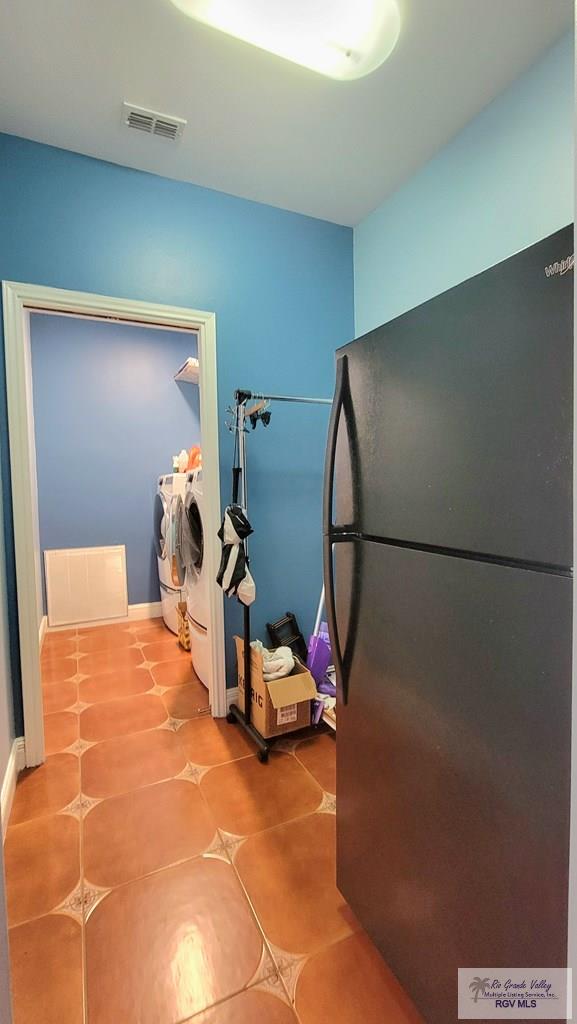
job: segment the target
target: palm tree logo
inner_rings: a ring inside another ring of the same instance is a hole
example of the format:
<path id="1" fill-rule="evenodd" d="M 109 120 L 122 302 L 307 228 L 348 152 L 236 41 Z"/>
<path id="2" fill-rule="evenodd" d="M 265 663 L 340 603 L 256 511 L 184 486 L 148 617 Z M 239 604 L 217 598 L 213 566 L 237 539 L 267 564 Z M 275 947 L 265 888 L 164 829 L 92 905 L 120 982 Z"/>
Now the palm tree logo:
<path id="1" fill-rule="evenodd" d="M 474 993 L 474 1002 L 478 1002 L 479 995 L 485 995 L 490 979 L 488 978 L 481 978 L 477 975 L 469 985 L 470 990 Z"/>

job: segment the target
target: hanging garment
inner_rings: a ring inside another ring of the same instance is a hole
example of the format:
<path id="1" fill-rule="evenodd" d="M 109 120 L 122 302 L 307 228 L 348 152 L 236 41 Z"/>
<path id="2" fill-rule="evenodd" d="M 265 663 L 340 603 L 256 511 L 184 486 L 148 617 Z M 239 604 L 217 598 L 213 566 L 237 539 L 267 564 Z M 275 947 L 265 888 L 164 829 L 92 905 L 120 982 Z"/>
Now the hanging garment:
<path id="1" fill-rule="evenodd" d="M 193 493 L 187 492 L 183 501 L 179 496 L 175 514 L 175 547 L 183 576 L 187 572 L 192 572 L 199 575 L 203 560 L 203 528 L 197 502 Z"/>
<path id="2" fill-rule="evenodd" d="M 172 511 L 169 544 L 169 550 L 172 581 L 175 587 L 180 588 L 184 585 L 186 568 L 183 558 L 183 550 L 184 540 L 187 528 L 186 517 L 184 511 L 184 504 L 181 496 L 178 495 L 172 499 Z"/>
<path id="3" fill-rule="evenodd" d="M 243 604 L 248 605 L 252 604 L 256 596 L 256 589 L 254 581 L 248 567 L 244 544 L 245 540 L 253 531 L 240 505 L 231 505 L 226 508 L 222 524 L 218 534 L 223 546 L 220 566 L 217 578 L 217 582 L 228 597 L 236 595 Z"/>
<path id="4" fill-rule="evenodd" d="M 153 518 L 153 531 L 154 543 L 157 557 L 163 559 L 166 557 L 166 530 L 167 506 L 164 497 L 161 493 L 155 494 Z"/>

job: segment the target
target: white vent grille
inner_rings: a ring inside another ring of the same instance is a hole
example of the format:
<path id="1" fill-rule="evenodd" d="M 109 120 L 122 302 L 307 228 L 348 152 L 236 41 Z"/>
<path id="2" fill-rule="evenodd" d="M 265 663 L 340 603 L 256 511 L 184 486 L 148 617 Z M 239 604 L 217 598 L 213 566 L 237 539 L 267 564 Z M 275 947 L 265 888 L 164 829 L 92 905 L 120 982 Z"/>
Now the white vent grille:
<path id="1" fill-rule="evenodd" d="M 185 119 L 164 114 L 131 104 L 123 102 L 122 121 L 125 126 L 147 134 L 155 135 L 168 140 L 175 141 L 181 137 L 187 123 Z"/>

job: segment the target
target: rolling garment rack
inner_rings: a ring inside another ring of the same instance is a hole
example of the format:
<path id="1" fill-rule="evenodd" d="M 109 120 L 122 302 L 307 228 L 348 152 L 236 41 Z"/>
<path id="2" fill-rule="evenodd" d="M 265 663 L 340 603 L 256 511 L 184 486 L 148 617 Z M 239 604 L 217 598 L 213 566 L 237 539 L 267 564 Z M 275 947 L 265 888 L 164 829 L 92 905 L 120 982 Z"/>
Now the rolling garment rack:
<path id="1" fill-rule="evenodd" d="M 332 406 L 332 399 L 276 395 L 266 395 L 243 389 L 235 390 L 234 423 L 231 429 L 236 432 L 235 449 L 238 445 L 238 463 L 233 469 L 232 503 L 241 505 L 244 513 L 248 518 L 248 499 L 246 446 L 247 418 L 256 427 L 256 417 L 260 417 L 270 402 L 283 402 Z M 243 604 L 244 683 L 245 705 L 244 711 L 236 704 L 231 704 L 227 717 L 228 722 L 240 724 L 257 745 L 259 761 L 267 764 L 270 745 L 251 722 L 251 639 L 250 606 Z M 247 539 L 243 542 L 248 567 L 249 565 Z M 255 401 L 255 406 L 247 408 L 248 401 Z"/>

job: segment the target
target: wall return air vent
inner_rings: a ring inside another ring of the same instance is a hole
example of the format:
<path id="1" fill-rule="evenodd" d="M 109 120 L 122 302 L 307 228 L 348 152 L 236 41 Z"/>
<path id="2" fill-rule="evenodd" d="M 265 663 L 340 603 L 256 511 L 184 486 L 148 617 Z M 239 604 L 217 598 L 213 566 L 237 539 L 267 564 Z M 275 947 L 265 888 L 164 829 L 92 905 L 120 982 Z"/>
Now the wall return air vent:
<path id="1" fill-rule="evenodd" d="M 129 128 L 148 134 L 158 136 L 168 140 L 175 141 L 181 137 L 187 123 L 185 119 L 147 109 L 124 101 L 122 109 L 122 123 Z"/>

